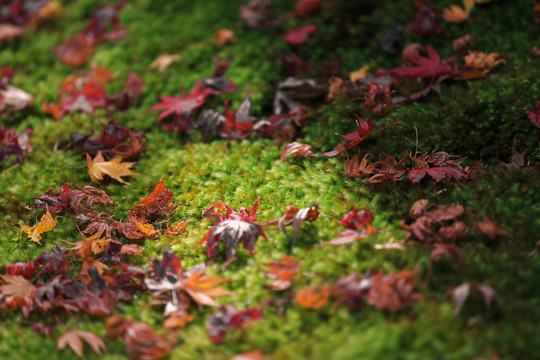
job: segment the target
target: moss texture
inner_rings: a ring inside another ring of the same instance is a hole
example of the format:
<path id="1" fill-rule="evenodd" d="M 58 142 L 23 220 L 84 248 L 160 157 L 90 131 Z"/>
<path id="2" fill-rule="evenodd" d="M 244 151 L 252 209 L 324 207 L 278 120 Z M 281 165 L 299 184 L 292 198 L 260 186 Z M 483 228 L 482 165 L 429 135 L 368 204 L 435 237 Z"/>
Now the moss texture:
<path id="1" fill-rule="evenodd" d="M 187 136 L 163 132 L 153 112 L 146 112 L 163 95 L 178 95 L 212 72 L 214 55 L 235 56 L 227 75 L 240 89 L 228 95 L 234 107 L 251 90 L 254 116 L 269 114 L 275 84 L 287 75 L 275 57 L 275 49 L 291 50 L 278 35 L 291 27 L 313 22 L 320 27 L 310 47 L 299 49 L 298 56 L 311 58 L 315 64 L 345 58 L 341 76 L 371 62 L 384 69 L 399 66 L 399 57 L 382 54 L 371 40 L 396 23 L 409 23 L 406 9 L 413 11 L 409 1 L 331 1 L 312 17 L 288 20 L 279 30 L 248 29 L 236 15 L 242 1 L 137 0 L 129 3 L 119 15 L 128 35 L 117 43 L 103 43 L 89 60 L 112 70 L 117 79 L 106 87 L 112 93 L 121 89 L 129 72 L 136 71 L 146 84 L 139 106 L 114 116 L 117 123 L 144 131 L 153 150 L 142 153 L 129 187 L 109 180 L 101 184 L 121 210 L 135 206 L 164 175 L 177 203 L 188 203 L 172 212 L 171 221 L 188 220 L 187 233 L 143 241 L 145 259 L 160 256 L 163 246 L 171 248 L 187 267 L 208 260 L 203 245 L 192 245 L 204 237 L 211 224 L 201 220 L 201 211 L 222 197 L 234 208 L 249 207 L 262 194 L 260 219 L 276 219 L 288 204 L 304 207 L 316 200 L 325 214 L 338 218 L 352 205 L 369 206 L 375 215 L 374 227 L 388 230 L 348 246 L 319 248 L 341 230 L 339 223 L 326 216 L 303 226 L 295 249 L 291 251 L 289 240 L 277 231 L 269 231 L 269 242 L 259 238 L 254 256 L 242 250 L 226 271 L 220 271 L 221 255 L 208 272 L 233 279 L 227 286 L 235 295 L 221 300 L 241 308 L 253 306 L 270 297 L 284 297 L 265 288 L 261 264 L 291 254 L 302 260 L 301 275 L 295 280 L 294 290 L 310 284 L 331 282 L 350 273 L 376 268 L 385 272 L 419 266 L 418 283 L 424 299 L 395 315 L 369 307 L 354 312 L 329 304 L 316 312 L 293 304 L 281 315 L 266 307 L 263 320 L 253 323 L 249 331 L 231 329 L 223 345 L 213 345 L 206 336 L 205 320 L 214 309 L 204 308 L 185 329 L 170 359 L 226 359 L 238 353 L 259 348 L 271 359 L 466 359 L 478 358 L 539 359 L 538 329 L 540 316 L 540 257 L 528 255 L 535 248 L 540 232 L 540 192 L 538 173 L 526 168 L 510 171 L 497 166 L 497 157 L 508 162 L 514 144 L 528 148 L 527 160 L 534 163 L 540 131 L 531 125 L 522 108 L 533 109 L 540 93 L 540 60 L 529 58 L 528 51 L 534 45 L 539 46 L 531 0 L 496 1 L 474 8 L 472 20 L 460 25 L 442 24 L 446 35 L 406 36 L 406 41 L 432 45 L 444 59 L 452 54 L 452 39 L 470 32 L 474 37 L 474 49 L 508 54 L 509 59 L 496 70 L 508 76 L 442 85 L 442 96 L 434 95 L 401 108 L 376 121 L 378 125 L 404 121 L 364 142 L 359 151 L 383 160 L 383 152 L 400 158 L 413 150 L 417 128 L 420 146 L 428 151 L 436 148 L 468 158 L 468 165 L 482 158 L 488 168 L 473 181 L 411 184 L 405 180 L 392 187 L 359 187 L 361 180 L 348 181 L 342 173 L 344 157 L 279 162 L 280 150 L 272 141 L 253 136 L 238 144 L 213 137 L 204 145 L 196 131 Z M 34 108 L 1 120 L 4 126 L 20 131 L 33 125 L 31 140 L 34 150 L 21 165 L 8 171 L 10 161 L 0 163 L 0 265 L 32 259 L 61 239 L 77 242 L 80 237 L 69 218 L 60 218 L 57 228 L 43 235 L 43 248 L 19 237 L 19 224 L 34 224 L 43 213 L 22 208 L 49 187 L 59 187 L 66 182 L 78 188 L 90 182 L 80 151 L 52 151 L 58 137 L 65 142 L 72 131 L 100 132 L 101 109 L 93 116 L 71 113 L 58 122 L 38 109 L 43 100 L 53 101 L 64 77 L 75 71 L 59 62 L 51 49 L 83 28 L 97 4 L 93 0 L 66 3 L 63 19 L 1 45 L 0 62 L 18 71 L 11 84 L 35 95 Z M 429 248 L 416 243 L 408 244 L 405 251 L 375 251 L 372 244 L 405 237 L 399 222 L 406 218 L 410 205 L 421 197 L 438 204 L 461 203 L 470 214 L 484 212 L 514 236 L 492 240 L 472 232 L 460 242 L 466 259 L 461 266 L 447 260 L 429 266 Z M 76 358 L 70 350 L 56 351 L 56 335 L 45 339 L 27 327 L 39 317 L 26 319 L 19 313 L 0 311 L 0 357 L 4 359 Z M 354 132 L 354 113 L 364 114 L 363 104 L 342 97 L 330 104 L 310 103 L 314 119 L 298 141 L 316 145 L 314 151 L 331 150 L 340 139 L 332 134 Z M 472 296 L 459 315 L 454 315 L 449 289 L 466 281 L 480 281 L 494 287 L 505 306 L 486 312 L 479 298 Z M 149 296 L 121 305 L 122 314 L 147 322 L 163 333 L 161 309 L 149 307 Z M 65 326 L 105 334 L 103 318 L 64 314 L 59 317 Z M 179 53 L 183 58 L 161 74 L 147 67 L 159 54 Z M 233 28 L 238 42 L 218 50 L 211 35 L 220 28 Z M 125 359 L 122 342 L 107 342 L 109 351 L 102 359 Z M 277 14 L 292 10 L 292 1 L 275 1 L 273 9 Z M 223 95 L 209 104 L 222 110 Z M 440 1 L 439 5 L 448 7 L 451 1 Z M 44 320 L 55 324 L 53 316 Z"/>

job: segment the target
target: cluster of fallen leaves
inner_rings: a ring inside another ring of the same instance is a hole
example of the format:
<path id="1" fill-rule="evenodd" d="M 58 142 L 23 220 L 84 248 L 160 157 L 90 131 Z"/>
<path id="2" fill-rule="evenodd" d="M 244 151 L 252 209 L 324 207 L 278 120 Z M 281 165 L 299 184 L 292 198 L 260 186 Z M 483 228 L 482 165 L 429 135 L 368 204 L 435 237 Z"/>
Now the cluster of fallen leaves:
<path id="1" fill-rule="evenodd" d="M 55 229 L 59 218 L 71 221 L 80 231 L 82 239 L 66 248 L 56 244 L 32 261 L 18 262 L 6 266 L 0 282 L 0 308 L 10 311 L 21 311 L 26 318 L 37 313 L 79 313 L 108 317 L 106 321 L 107 339 L 124 339 L 126 352 L 132 359 L 154 359 L 166 356 L 178 340 L 178 330 L 190 323 L 205 306 L 218 308 L 206 320 L 208 339 L 217 344 L 223 343 L 229 328 L 249 328 L 251 322 L 262 319 L 265 306 L 282 309 L 283 303 L 271 297 L 257 306 L 240 310 L 231 305 L 222 306 L 217 299 L 233 294 L 222 286 L 231 280 L 208 274 L 205 262 L 185 270 L 178 255 L 165 247 L 161 259 L 152 259 L 152 264 L 145 268 L 138 265 L 144 249 L 128 240 L 155 239 L 164 234 L 178 235 L 186 229 L 188 223 L 181 221 L 173 225 L 161 218 L 172 213 L 180 204 L 171 205 L 175 195 L 165 186 L 164 179 L 155 185 L 150 194 L 127 211 L 127 219 L 119 219 L 114 203 L 104 190 L 88 185 L 78 189 L 67 184 L 37 196 L 30 210 L 43 209 L 46 213 L 33 225 L 21 225 L 21 236 L 24 232 L 30 241 L 41 244 L 44 234 Z M 357 148 L 366 138 L 401 122 L 378 128 L 370 117 L 357 117 L 357 130 L 344 136 L 332 151 L 314 154 L 311 145 L 294 141 L 310 120 L 310 110 L 301 100 L 324 101 L 324 80 L 304 77 L 319 67 L 329 84 L 325 101 L 330 102 L 343 95 L 363 102 L 365 110 L 375 117 L 383 117 L 398 107 L 440 91 L 440 84 L 446 81 L 469 81 L 486 77 L 508 57 L 503 54 L 472 51 L 473 37 L 467 34 L 453 41 L 454 56 L 443 59 L 432 46 L 416 43 L 402 44 L 406 31 L 419 36 L 444 33 L 439 22 L 458 23 L 469 21 L 474 5 L 490 1 L 464 0 L 463 8 L 453 5 L 443 10 L 424 0 L 417 0 L 410 25 L 392 27 L 377 43 L 382 52 L 401 54 L 402 66 L 390 70 L 376 69 L 370 74 L 371 65 L 365 65 L 345 79 L 330 75 L 342 66 L 342 61 L 315 65 L 293 53 L 317 39 L 319 28 L 313 24 L 289 28 L 279 36 L 293 49 L 288 54 L 277 50 L 277 59 L 289 76 L 279 81 L 275 87 L 271 114 L 263 119 L 251 115 L 250 92 L 234 111 L 228 100 L 224 100 L 225 114 L 206 106 L 210 99 L 238 90 L 237 85 L 225 75 L 233 60 L 216 57 L 214 70 L 208 78 L 201 79 L 187 95 L 160 97 L 160 102 L 148 109 L 161 112 L 156 119 L 168 131 L 180 133 L 200 129 L 205 142 L 216 132 L 221 138 L 240 141 L 255 133 L 272 138 L 279 144 L 287 144 L 280 157 L 333 157 Z M 279 260 L 267 262 L 262 273 L 271 280 L 266 285 L 270 290 L 288 293 L 285 303 L 318 310 L 334 299 L 334 306 L 344 305 L 355 311 L 366 305 L 392 312 L 400 311 L 423 297 L 417 290 L 418 269 L 386 273 L 374 268 L 363 275 L 354 273 L 331 282 L 323 279 L 316 285 L 305 286 L 301 261 L 290 255 Z M 253 255 L 259 236 L 270 242 L 264 227 L 276 225 L 295 247 L 303 224 L 327 215 L 319 211 L 319 204 L 299 208 L 290 204 L 279 219 L 263 222 L 257 218 L 260 199 L 250 208 L 234 209 L 222 200 L 209 207 L 201 216 L 212 222 L 209 232 L 198 244 L 204 243 L 210 264 L 220 259 L 220 249 L 225 248 L 223 269 L 236 260 L 239 246 Z M 431 247 L 430 264 L 448 255 L 463 264 L 464 256 L 458 243 L 473 229 L 491 239 L 512 235 L 483 213 L 483 221 L 464 221 L 469 215 L 461 205 L 441 205 L 430 208 L 426 199 L 413 203 L 405 228 L 408 239 L 416 239 Z M 366 178 L 367 184 L 396 183 L 405 177 L 414 185 L 429 176 L 436 181 L 474 179 L 473 172 L 482 168 L 481 162 L 464 168 L 460 157 L 441 151 L 408 154 L 399 160 L 388 154 L 383 161 L 369 162 L 370 153 L 345 160 L 344 173 L 350 178 Z M 90 180 L 98 185 L 107 176 L 127 185 L 123 177 L 136 175 L 132 169 L 141 153 L 148 149 L 144 132 L 117 124 L 111 115 L 98 136 L 76 132 L 71 134 L 65 149 L 80 149 L 85 154 Z M 54 103 L 43 102 L 41 110 L 59 120 L 73 111 L 92 115 L 97 107 L 109 112 L 122 111 L 136 105 L 143 92 L 143 81 L 136 73 L 129 73 L 124 89 L 117 94 L 107 95 L 104 85 L 115 78 L 110 70 L 96 66 L 89 72 L 80 72 L 65 78 Z M 106 5 L 96 9 L 84 29 L 55 48 L 58 58 L 67 65 L 76 67 L 84 65 L 100 43 L 119 40 L 127 31 L 120 26 L 119 12 L 130 0 L 123 0 L 113 7 Z M 0 41 L 14 39 L 61 14 L 62 6 L 55 1 L 41 1 L 31 8 L 23 1 L 17 0 L 8 5 L 0 4 Z M 291 18 L 302 18 L 319 11 L 327 0 L 298 0 L 292 13 L 276 16 L 270 10 L 271 0 L 251 0 L 239 9 L 239 17 L 251 28 L 276 28 Z M 339 221 L 345 229 L 320 247 L 350 245 L 379 232 L 372 224 L 374 216 L 370 209 L 353 207 Z M 132 301 L 145 292 L 151 296 L 151 305 L 163 307 L 164 327 L 172 333 L 167 337 L 160 336 L 148 324 L 121 317 L 117 313 L 122 302 Z M 0 118 L 31 106 L 33 96 L 9 84 L 15 72 L 4 65 L 0 72 Z M 32 128 L 19 134 L 0 126 L 0 162 L 13 155 L 18 165 L 31 150 L 29 138 Z M 90 331 L 68 329 L 56 340 L 59 351 L 68 346 L 79 356 L 83 357 L 84 341 L 99 355 L 107 349 L 102 338 Z M 479 291 L 487 306 L 500 302 L 494 289 L 483 283 L 467 282 L 451 289 L 458 313 L 472 290 Z M 231 29 L 221 29 L 213 35 L 219 48 L 237 41 Z M 161 72 L 181 56 L 164 53 L 149 66 Z M 501 164 L 510 168 L 525 166 L 525 150 L 513 152 L 511 164 Z M 524 110 L 534 127 L 540 127 L 540 101 L 534 111 Z M 31 327 L 45 336 L 52 334 L 52 326 L 36 321 Z M 255 351 L 234 357 L 256 359 L 264 357 L 261 351 Z M 374 248 L 405 248 L 386 243 Z"/>

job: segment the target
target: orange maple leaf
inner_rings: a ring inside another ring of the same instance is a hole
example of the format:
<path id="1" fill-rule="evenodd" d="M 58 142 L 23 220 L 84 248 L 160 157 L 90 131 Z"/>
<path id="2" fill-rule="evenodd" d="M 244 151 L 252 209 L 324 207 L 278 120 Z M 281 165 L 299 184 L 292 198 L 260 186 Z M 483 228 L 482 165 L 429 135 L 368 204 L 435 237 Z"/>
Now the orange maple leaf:
<path id="1" fill-rule="evenodd" d="M 463 9 L 458 6 L 452 4 L 449 8 L 445 8 L 443 12 L 443 18 L 449 23 L 460 23 L 465 21 L 469 19 L 469 15 L 470 13 L 469 9 Z"/>
<path id="2" fill-rule="evenodd" d="M 218 308 L 219 304 L 212 298 L 217 297 L 226 296 L 231 294 L 230 292 L 224 289 L 216 287 L 219 284 L 230 281 L 229 279 L 213 276 L 209 276 L 202 272 L 196 272 L 187 279 L 184 284 L 184 289 L 192 298 L 196 302 L 200 305 L 214 306 Z"/>
<path id="3" fill-rule="evenodd" d="M 40 241 L 41 239 L 41 234 L 48 231 L 54 229 L 57 224 L 57 218 L 53 218 L 51 214 L 47 209 L 46 215 L 43 215 L 39 223 L 31 227 L 27 225 L 21 226 L 21 232 L 27 233 L 30 241 L 36 242 L 41 245 Z"/>
<path id="4" fill-rule="evenodd" d="M 93 160 L 87 153 L 87 166 L 89 169 L 89 174 L 93 182 L 98 182 L 103 179 L 103 175 L 107 175 L 120 182 L 125 184 L 129 184 L 120 177 L 127 176 L 138 175 L 130 170 L 131 167 L 137 163 L 135 162 L 130 162 L 122 163 L 122 158 L 118 157 L 114 158 L 109 161 L 105 161 L 100 151 L 97 156 Z"/>
<path id="5" fill-rule="evenodd" d="M 303 307 L 311 309 L 316 309 L 320 308 L 325 305 L 331 293 L 331 288 L 326 285 L 319 290 L 317 286 L 313 286 L 308 288 L 303 288 L 296 294 L 295 299 L 297 303 Z"/>

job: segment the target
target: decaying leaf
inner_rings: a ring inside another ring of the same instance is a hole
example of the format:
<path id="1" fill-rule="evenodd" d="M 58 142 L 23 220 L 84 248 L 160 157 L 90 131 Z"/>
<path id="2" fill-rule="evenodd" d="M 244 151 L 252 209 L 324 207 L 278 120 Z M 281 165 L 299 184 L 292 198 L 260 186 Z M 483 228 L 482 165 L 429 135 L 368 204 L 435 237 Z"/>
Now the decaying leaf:
<path id="1" fill-rule="evenodd" d="M 27 225 L 21 226 L 21 232 L 25 232 L 28 236 L 31 241 L 36 242 L 41 246 L 41 234 L 45 232 L 50 231 L 56 227 L 57 223 L 57 219 L 52 217 L 51 213 L 47 209 L 46 214 L 42 216 L 40 222 L 35 225 L 31 227 Z"/>
<path id="2" fill-rule="evenodd" d="M 101 355 L 103 351 L 106 351 L 106 347 L 104 341 L 98 336 L 92 332 L 88 331 L 77 330 L 73 329 L 62 335 L 58 338 L 57 343 L 57 349 L 61 350 L 68 346 L 80 357 L 84 356 L 83 350 L 84 346 L 82 339 L 89 345 L 95 353 Z"/>
<path id="3" fill-rule="evenodd" d="M 93 182 L 98 182 L 102 180 L 104 175 L 107 175 L 120 182 L 125 184 L 129 184 L 120 177 L 127 176 L 138 175 L 130 170 L 131 167 L 137 163 L 133 162 L 128 162 L 122 163 L 122 158 L 118 157 L 114 158 L 109 161 L 105 161 L 100 151 L 97 156 L 93 160 L 87 153 L 87 166 L 89 169 L 89 174 Z"/>

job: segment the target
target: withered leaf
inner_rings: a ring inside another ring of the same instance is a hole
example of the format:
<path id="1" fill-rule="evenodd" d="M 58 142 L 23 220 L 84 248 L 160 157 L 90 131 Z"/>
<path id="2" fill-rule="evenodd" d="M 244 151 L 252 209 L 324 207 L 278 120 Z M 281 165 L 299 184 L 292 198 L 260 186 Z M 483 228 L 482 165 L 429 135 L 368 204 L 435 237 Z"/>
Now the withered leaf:
<path id="1" fill-rule="evenodd" d="M 231 293 L 224 289 L 215 286 L 225 282 L 231 281 L 228 279 L 207 275 L 202 272 L 196 272 L 185 281 L 183 286 L 185 291 L 192 297 L 192 299 L 200 305 L 213 306 L 217 307 L 220 305 L 214 301 L 213 297 L 220 297 L 230 295 Z"/>
<path id="2" fill-rule="evenodd" d="M 392 312 L 396 312 L 402 309 L 403 307 L 412 305 L 416 299 L 420 298 L 421 294 L 414 292 L 415 283 L 414 278 L 416 273 L 406 270 L 402 270 L 399 274 L 391 273 L 385 276 L 380 273 L 373 276 L 373 281 L 369 291 L 368 300 L 368 304 L 372 305 L 380 309 L 384 309 Z"/>
<path id="3" fill-rule="evenodd" d="M 81 339 L 84 339 L 87 344 L 89 344 L 93 351 L 98 354 L 101 355 L 103 351 L 106 351 L 106 347 L 104 341 L 100 337 L 93 333 L 89 331 L 75 330 L 71 330 L 66 333 L 60 336 L 57 341 L 57 349 L 61 350 L 68 346 L 80 357 L 84 357 L 83 349 L 84 345 Z"/>
<path id="4" fill-rule="evenodd" d="M 463 262 L 463 256 L 460 248 L 453 244 L 435 244 L 433 249 L 430 254 L 430 262 L 432 263 L 444 257 L 449 256 L 454 257 L 461 265 Z"/>
<path id="5" fill-rule="evenodd" d="M 120 177 L 124 176 L 128 176 L 137 175 L 130 170 L 131 167 L 137 163 L 131 162 L 122 163 L 122 159 L 118 157 L 113 159 L 109 161 L 105 161 L 100 151 L 97 156 L 93 160 L 87 153 L 87 166 L 89 169 L 89 174 L 93 182 L 98 182 L 102 180 L 104 175 L 107 175 L 120 182 L 125 184 L 129 184 Z"/>
<path id="6" fill-rule="evenodd" d="M 159 72 L 162 72 L 174 62 L 180 61 L 181 57 L 182 56 L 175 54 L 162 54 L 152 62 L 149 66 L 150 70 L 151 69 L 157 68 Z"/>
<path id="7" fill-rule="evenodd" d="M 275 280 L 270 283 L 265 284 L 273 290 L 280 291 L 288 289 L 292 285 L 292 281 L 300 268 L 301 264 L 298 260 L 291 256 L 287 256 L 278 261 L 274 261 L 266 263 L 265 265 L 269 270 L 264 272 L 265 276 Z"/>
<path id="8" fill-rule="evenodd" d="M 513 237 L 509 232 L 503 230 L 501 225 L 484 215 L 484 220 L 481 222 L 471 222 L 472 227 L 480 232 L 484 234 L 490 239 L 494 239 L 500 236 L 504 236 Z"/>
<path id="9" fill-rule="evenodd" d="M 21 226 L 21 232 L 25 232 L 28 236 L 31 241 L 36 242 L 41 245 L 41 234 L 45 232 L 50 231 L 56 227 L 57 223 L 57 219 L 52 217 L 51 213 L 47 210 L 46 215 L 43 215 L 39 223 L 31 227 L 27 225 Z"/>
<path id="10" fill-rule="evenodd" d="M 291 248 L 293 248 L 295 244 L 301 225 L 306 221 L 314 222 L 318 217 L 319 213 L 318 209 L 319 205 L 314 202 L 313 206 L 299 209 L 292 205 L 287 206 L 285 210 L 285 214 L 281 218 L 277 220 L 279 228 L 283 234 L 289 238 L 291 238 L 285 229 L 286 225 L 287 226 L 293 225 L 293 237 L 292 241 Z"/>

